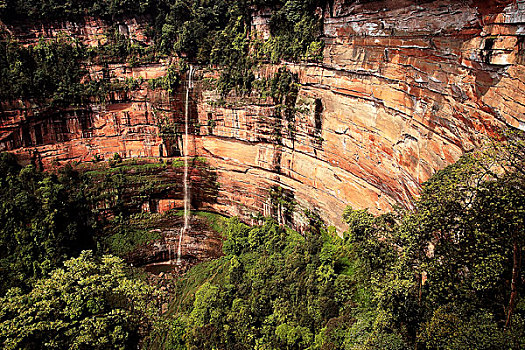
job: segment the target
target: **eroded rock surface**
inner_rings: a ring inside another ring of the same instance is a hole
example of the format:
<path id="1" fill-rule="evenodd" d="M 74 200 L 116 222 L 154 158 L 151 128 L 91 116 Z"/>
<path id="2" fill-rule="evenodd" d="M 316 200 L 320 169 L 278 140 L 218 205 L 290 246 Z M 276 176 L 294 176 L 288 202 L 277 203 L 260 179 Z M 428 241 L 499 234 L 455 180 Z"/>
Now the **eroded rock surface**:
<path id="1" fill-rule="evenodd" d="M 133 266 L 147 266 L 151 267 L 161 265 L 167 265 L 177 270 L 185 270 L 194 265 L 201 262 L 217 258 L 223 255 L 222 248 L 222 239 L 221 235 L 211 229 L 203 218 L 198 216 L 190 216 L 190 229 L 183 236 L 181 243 L 181 264 L 177 266 L 177 255 L 179 243 L 179 237 L 183 223 L 182 217 L 167 216 L 157 223 L 157 228 L 153 229 L 159 233 L 162 238 L 149 243 L 142 246 L 128 255 L 125 259 L 135 265 Z"/>
<path id="2" fill-rule="evenodd" d="M 335 1 L 333 7 L 325 13 L 324 28 L 326 45 L 322 64 L 287 64 L 288 68 L 299 75 L 301 86 L 298 102 L 308 110 L 295 119 L 293 136 L 281 130 L 279 142 L 270 142 L 275 124 L 273 107 L 262 102 L 239 108 L 219 108 L 203 99 L 199 115 L 201 125 L 211 118 L 217 126 L 207 135 L 200 138 L 201 148 L 219 169 L 223 202 L 220 208 L 234 214 L 245 214 L 247 208 L 268 208 L 266 192 L 270 186 L 279 185 L 293 192 L 297 202 L 308 208 L 316 208 L 331 223 L 342 229 L 341 214 L 346 204 L 358 208 L 368 208 L 377 213 L 389 210 L 396 202 L 409 206 L 420 190 L 420 185 L 438 170 L 455 161 L 465 152 L 478 147 L 486 136 L 496 136 L 499 129 L 506 126 L 525 129 L 524 59 L 525 55 L 525 2 L 464 2 L 436 1 L 419 4 L 413 1 L 375 1 L 369 2 Z"/>
<path id="3" fill-rule="evenodd" d="M 345 207 L 368 208 L 375 213 L 388 211 L 397 203 L 410 207 L 423 182 L 438 170 L 455 161 L 464 153 L 478 147 L 487 136 L 495 136 L 501 127 L 525 128 L 525 1 L 507 1 L 366 1 L 335 0 L 323 13 L 325 49 L 323 63 L 282 64 L 299 76 L 298 113 L 292 123 L 280 119 L 271 100 L 252 98 L 234 99 L 234 107 L 217 106 L 217 94 L 198 81 L 192 93 L 191 119 L 196 126 L 189 146 L 190 154 L 204 157 L 217 172 L 218 196 L 203 206 L 231 215 L 239 215 L 247 221 L 256 220 L 256 213 L 275 216 L 299 228 L 307 222 L 298 208 L 308 208 L 340 229 L 344 228 L 340 215 Z M 179 124 L 183 117 L 183 86 L 175 97 L 149 89 L 145 80 L 165 75 L 169 61 L 133 67 L 117 63 L 109 68 L 115 77 L 145 78 L 139 89 L 122 95 L 115 94 L 105 105 L 95 104 L 80 110 L 64 110 L 42 113 L 27 101 L 4 103 L 0 133 L 0 149 L 14 152 L 27 162 L 36 155 L 44 162 L 91 159 L 97 155 L 108 160 L 117 152 L 123 157 L 176 156 L 182 147 L 182 140 L 167 140 L 160 130 L 165 117 Z M 80 27 L 71 23 L 46 30 L 22 27 L 11 30 L 27 42 L 65 30 L 89 45 L 95 45 L 103 28 L 93 20 Z M 296 213 L 285 217 L 270 199 L 269 190 L 281 186 L 291 201 L 296 202 Z M 147 41 L 139 19 L 122 24 L 122 32 L 134 40 Z M 252 24 L 262 38 L 268 36 L 267 13 L 258 13 Z M 261 66 L 260 76 L 271 76 L 279 67 Z M 99 74 L 101 67 L 94 66 L 89 69 L 93 76 Z M 197 77 L 215 73 L 198 72 Z"/>

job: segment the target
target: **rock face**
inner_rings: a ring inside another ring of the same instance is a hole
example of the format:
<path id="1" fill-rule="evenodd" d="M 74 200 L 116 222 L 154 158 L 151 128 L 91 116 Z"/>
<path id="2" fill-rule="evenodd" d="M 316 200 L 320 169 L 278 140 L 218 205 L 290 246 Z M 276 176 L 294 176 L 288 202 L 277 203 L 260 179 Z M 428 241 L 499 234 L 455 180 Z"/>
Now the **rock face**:
<path id="1" fill-rule="evenodd" d="M 126 260 L 133 263 L 135 266 L 156 265 L 154 264 L 172 265 L 179 270 L 185 269 L 200 262 L 215 259 L 223 255 L 222 250 L 222 239 L 221 235 L 209 228 L 207 222 L 202 218 L 194 215 L 190 219 L 191 229 L 183 237 L 181 244 L 181 261 L 185 266 L 176 266 L 179 237 L 183 223 L 182 217 L 176 218 L 171 218 L 168 216 L 158 221 L 156 230 L 163 238 L 146 244 L 126 256 Z"/>
<path id="2" fill-rule="evenodd" d="M 525 1 L 435 1 L 395 0 L 365 1 L 335 0 L 323 11 L 325 48 L 323 62 L 318 64 L 285 64 L 290 71 L 297 73 L 300 85 L 297 102 L 298 113 L 292 122 L 281 120 L 272 101 L 254 98 L 234 99 L 233 107 L 218 106 L 215 102 L 217 96 L 198 81 L 192 93 L 191 119 L 195 126 L 189 152 L 205 158 L 216 169 L 219 188 L 218 197 L 204 206 L 229 215 L 239 215 L 248 222 L 259 213 L 270 215 L 299 228 L 307 221 L 298 208 L 306 208 L 342 230 L 341 213 L 347 205 L 357 208 L 370 208 L 373 213 L 388 211 L 397 203 L 410 207 L 423 182 L 438 170 L 455 161 L 464 153 L 479 146 L 487 136 L 495 136 L 501 127 L 525 128 Z M 166 140 L 161 131 L 163 114 L 177 122 L 183 117 L 184 89 L 174 101 L 160 91 L 150 91 L 145 81 L 139 89 L 122 96 L 115 96 L 106 106 L 94 105 L 82 110 L 63 110 L 45 114 L 37 113 L 28 102 L 5 103 L 0 130 L 0 149 L 14 152 L 27 161 L 36 153 L 45 161 L 88 160 L 97 155 L 109 159 L 115 152 L 125 157 L 175 155 L 182 146 L 180 140 Z M 165 75 L 169 61 L 137 67 L 116 64 L 112 69 L 116 76 L 152 78 Z M 134 40 L 146 40 L 137 21 L 124 25 L 122 30 Z M 253 21 L 253 29 L 261 32 L 261 37 L 267 36 L 267 14 L 259 13 Z M 92 24 L 75 32 L 87 43 L 94 42 L 96 27 Z M 287 213 L 270 194 L 280 187 L 279 195 L 296 206 Z M 20 28 L 16 34 L 30 40 L 38 31 Z M 278 69 L 274 66 L 262 66 L 259 75 L 268 77 Z M 99 68 L 91 67 L 93 75 Z"/>
<path id="3" fill-rule="evenodd" d="M 175 101 L 170 101 L 165 91 L 153 91 L 148 88 L 148 80 L 164 76 L 171 62 L 164 61 L 131 67 L 131 64 L 111 63 L 104 66 L 94 64 L 87 66 L 91 78 L 95 79 L 107 75 L 111 80 L 138 79 L 139 88 L 128 91 L 110 92 L 103 103 L 93 103 L 85 107 L 64 109 L 46 108 L 31 101 L 2 101 L 0 113 L 0 151 L 14 151 L 22 162 L 27 162 L 37 157 L 45 164 L 55 161 L 87 161 L 95 158 L 110 159 L 117 153 L 123 158 L 146 157 L 156 157 L 167 154 L 166 150 L 170 147 L 161 137 L 159 129 L 162 123 L 164 114 L 171 109 L 175 114 L 180 108 Z M 102 21 L 86 20 L 82 25 L 69 22 L 43 26 L 25 23 L 6 29 L 23 44 L 30 45 L 37 43 L 41 39 L 47 39 L 65 35 L 79 41 L 89 47 L 104 44 L 107 40 L 106 34 L 111 30 L 110 26 Z M 125 21 L 118 26 L 120 32 L 132 41 L 146 45 L 151 44 L 144 35 L 146 24 L 135 19 Z"/>
<path id="4" fill-rule="evenodd" d="M 455 161 L 464 153 L 479 146 L 486 136 L 495 136 L 499 128 L 509 125 L 515 128 L 525 129 L 525 66 L 525 1 L 491 5 L 484 2 L 427 1 L 423 4 L 413 1 L 335 1 L 331 9 L 324 14 L 325 47 L 323 64 L 297 65 L 288 64 L 288 68 L 298 74 L 301 85 L 299 100 L 307 111 L 294 120 L 294 137 L 282 131 L 280 142 L 267 142 L 271 137 L 272 108 L 261 104 L 232 109 L 214 107 L 204 99 L 199 115 L 201 125 L 211 118 L 217 125 L 212 132 L 200 138 L 201 148 L 219 170 L 222 195 L 221 209 L 233 214 L 244 214 L 248 208 L 268 208 L 267 189 L 277 184 L 292 192 L 296 201 L 304 207 L 316 209 L 331 223 L 342 229 L 341 214 L 347 204 L 357 208 L 368 208 L 377 213 L 390 209 L 395 202 L 410 206 L 422 183 L 438 170 Z"/>

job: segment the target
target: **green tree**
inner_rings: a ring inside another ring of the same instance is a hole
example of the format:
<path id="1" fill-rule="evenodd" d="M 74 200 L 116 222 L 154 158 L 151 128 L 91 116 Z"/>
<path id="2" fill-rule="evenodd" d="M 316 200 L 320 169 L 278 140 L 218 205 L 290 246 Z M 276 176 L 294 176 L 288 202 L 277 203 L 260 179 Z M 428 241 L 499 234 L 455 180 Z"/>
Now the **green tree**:
<path id="1" fill-rule="evenodd" d="M 124 349 L 136 348 L 140 340 L 149 330 L 157 312 L 154 306 L 156 294 L 153 289 L 141 281 L 131 278 L 123 261 L 118 258 L 110 256 L 95 258 L 91 252 L 85 250 L 79 257 L 66 261 L 63 268 L 56 269 L 49 276 L 38 281 L 30 291 L 24 294 L 18 289 L 11 289 L 6 296 L 0 299 L 0 342 L 4 349 Z"/>
<path id="2" fill-rule="evenodd" d="M 58 266 L 66 259 L 77 254 L 83 249 L 90 248 L 94 246 L 92 230 L 93 218 L 83 191 L 83 186 L 77 173 L 67 166 L 56 174 L 43 173 L 31 165 L 24 167 L 18 165 L 13 155 L 5 153 L 0 153 L 0 291 L 2 295 L 9 287 L 18 286 L 25 288 L 37 278 L 42 277 Z"/>
<path id="3" fill-rule="evenodd" d="M 347 210 L 345 218 L 350 227 L 344 238 L 359 258 L 361 279 L 360 284 L 369 291 L 372 304 L 365 309 L 372 310 L 357 319 L 366 320 L 366 315 L 375 315 L 367 322 L 357 322 L 347 335 L 355 340 L 359 330 L 364 348 L 378 346 L 377 341 L 396 334 L 413 344 L 418 342 L 430 349 L 501 348 L 502 344 L 515 349 L 523 347 L 523 306 L 520 302 L 523 292 L 521 264 L 525 237 L 525 187 L 523 134 L 509 135 L 504 143 L 496 143 L 484 150 L 465 155 L 456 163 L 440 171 L 424 184 L 423 191 L 414 211 L 398 210 L 390 214 L 375 217 L 364 211 Z"/>

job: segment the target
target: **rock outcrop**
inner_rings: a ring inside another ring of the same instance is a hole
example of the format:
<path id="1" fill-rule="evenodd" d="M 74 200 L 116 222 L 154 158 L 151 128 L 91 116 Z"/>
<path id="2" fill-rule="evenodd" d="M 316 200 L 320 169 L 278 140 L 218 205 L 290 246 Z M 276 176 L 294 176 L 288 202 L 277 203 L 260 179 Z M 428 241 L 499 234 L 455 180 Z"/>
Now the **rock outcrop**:
<path id="1" fill-rule="evenodd" d="M 192 92 L 191 118 L 195 127 L 190 148 L 192 154 L 206 158 L 218 175 L 219 190 L 217 197 L 205 205 L 222 213 L 240 216 L 248 222 L 261 213 L 301 227 L 307 220 L 299 208 L 306 208 L 340 229 L 344 228 L 340 215 L 345 207 L 368 208 L 375 213 L 389 211 L 395 203 L 410 207 L 422 183 L 438 170 L 455 161 L 463 154 L 481 145 L 487 136 L 495 136 L 502 127 L 525 129 L 525 1 L 395 1 L 389 0 L 367 1 L 334 0 L 323 12 L 325 49 L 322 63 L 282 64 L 297 74 L 300 85 L 296 106 L 298 112 L 291 122 L 279 118 L 276 105 L 267 99 L 233 98 L 228 105 L 218 105 L 216 93 L 198 81 Z M 36 155 L 44 161 L 89 160 L 97 155 L 108 160 L 115 152 L 124 157 L 176 156 L 183 145 L 181 139 L 168 140 L 161 134 L 164 117 L 177 124 L 183 116 L 183 85 L 176 98 L 148 88 L 147 79 L 165 75 L 170 61 L 134 67 L 118 63 L 110 68 L 115 77 L 143 77 L 140 88 L 120 96 L 115 96 L 105 105 L 94 104 L 81 110 L 38 111 L 28 102 L 4 103 L 0 131 L 0 149 L 14 152 L 27 161 Z M 64 28 L 88 44 L 97 42 L 101 24 L 89 21 L 85 27 Z M 34 28 L 17 28 L 10 31 L 29 42 L 39 36 L 53 35 L 58 29 L 39 31 Z M 135 40 L 147 42 L 140 24 L 135 20 L 122 24 L 122 33 Z M 267 14 L 258 12 L 252 28 L 267 37 Z M 261 66 L 259 75 L 269 77 L 278 69 L 274 65 Z M 284 201 L 295 207 L 290 213 L 283 210 Z M 272 190 L 285 198 L 277 201 L 270 194 Z M 101 67 L 90 67 L 91 74 L 95 76 Z M 200 77 L 213 73 L 198 72 Z"/>
<path id="2" fill-rule="evenodd" d="M 496 136 L 501 127 L 525 128 L 525 66 L 525 1 L 503 3 L 434 1 L 422 3 L 413 1 L 374 1 L 368 2 L 335 1 L 324 20 L 325 50 L 322 64 L 287 64 L 288 68 L 299 75 L 301 86 L 298 101 L 306 111 L 293 122 L 294 133 L 280 132 L 280 142 L 267 142 L 271 138 L 272 106 L 248 105 L 241 108 L 216 108 L 204 99 L 199 115 L 201 124 L 212 118 L 216 126 L 212 132 L 200 138 L 202 153 L 213 161 L 219 170 L 223 201 L 220 208 L 232 214 L 243 214 L 246 208 L 268 208 L 268 188 L 278 185 L 292 192 L 297 202 L 307 208 L 315 208 L 331 223 L 342 228 L 341 213 L 348 204 L 356 208 L 369 208 L 376 213 L 384 212 L 397 203 L 409 206 L 420 190 L 420 185 L 438 170 L 455 161 L 464 153 L 478 147 L 487 136 Z"/>
<path id="3" fill-rule="evenodd" d="M 165 142 L 161 136 L 160 130 L 166 113 L 180 114 L 182 102 L 170 100 L 166 91 L 148 89 L 148 80 L 165 76 L 171 61 L 162 61 L 136 65 L 127 63 L 87 64 L 90 79 L 100 79 L 103 75 L 116 82 L 133 78 L 138 87 L 125 91 L 108 92 L 104 102 L 95 101 L 89 105 L 75 108 L 53 108 L 30 101 L 2 101 L 0 115 L 0 151 L 11 151 L 17 154 L 23 163 L 37 158 L 42 160 L 44 164 L 57 161 L 85 161 L 95 159 L 110 159 L 117 153 L 124 158 L 151 157 L 166 156 L 171 145 L 169 140 Z M 89 47 L 106 44 L 107 35 L 113 28 L 103 21 L 88 19 L 82 24 L 68 22 L 43 25 L 24 23 L 5 29 L 25 45 L 35 45 L 38 41 L 64 36 L 74 39 Z M 144 33 L 146 29 L 145 19 L 129 19 L 118 25 L 119 32 L 131 41 L 145 45 L 152 45 Z"/>

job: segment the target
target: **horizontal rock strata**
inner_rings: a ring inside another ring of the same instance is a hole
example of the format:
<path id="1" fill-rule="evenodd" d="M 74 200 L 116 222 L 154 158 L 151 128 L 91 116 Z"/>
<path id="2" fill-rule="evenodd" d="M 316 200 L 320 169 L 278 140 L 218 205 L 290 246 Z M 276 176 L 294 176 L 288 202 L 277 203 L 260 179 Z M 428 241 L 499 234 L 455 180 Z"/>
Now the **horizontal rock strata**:
<path id="1" fill-rule="evenodd" d="M 217 104 L 218 95 L 206 87 L 201 79 L 218 72 L 198 72 L 190 110 L 194 135 L 189 146 L 192 155 L 203 156 L 216 171 L 219 187 L 217 197 L 205 205 L 220 212 L 240 216 L 247 221 L 258 219 L 256 213 L 274 216 L 299 228 L 307 222 L 299 208 L 308 208 L 342 231 L 341 214 L 345 207 L 368 208 L 375 213 L 389 211 L 395 203 L 410 207 L 421 189 L 421 184 L 438 170 L 455 161 L 464 153 L 479 147 L 488 136 L 496 136 L 502 127 L 525 129 L 525 1 L 519 1 L 370 1 L 364 2 L 336 0 L 323 12 L 325 49 L 322 63 L 282 64 L 297 75 L 300 87 L 296 104 L 297 112 L 293 120 L 283 120 L 271 98 L 230 98 L 224 106 Z M 136 67 L 116 64 L 111 68 L 115 77 L 142 77 L 144 81 L 137 90 L 114 96 L 106 105 L 94 104 L 82 109 L 41 113 L 28 102 L 4 103 L 0 133 L 0 149 L 14 152 L 27 161 L 37 153 L 44 161 L 89 160 L 96 156 L 108 159 L 117 153 L 124 157 L 176 156 L 183 147 L 180 136 L 169 140 L 163 135 L 162 124 L 166 119 L 179 126 L 183 119 L 184 89 L 182 85 L 175 97 L 149 89 L 145 80 L 165 75 L 170 62 L 160 62 Z M 19 28 L 13 32 L 27 42 L 63 30 L 69 31 L 91 46 L 100 40 L 101 24 L 95 21 L 81 27 L 71 24 L 41 32 L 30 28 Z M 294 213 L 285 215 L 268 193 L 279 186 L 295 206 Z M 120 30 L 134 40 L 145 41 L 139 20 L 125 22 Z M 268 14 L 258 12 L 252 26 L 264 38 L 268 36 Z M 270 78 L 278 67 L 264 64 L 257 74 Z M 91 75 L 96 77 L 99 67 L 90 67 Z"/>

